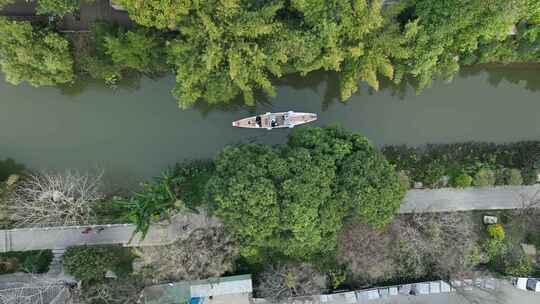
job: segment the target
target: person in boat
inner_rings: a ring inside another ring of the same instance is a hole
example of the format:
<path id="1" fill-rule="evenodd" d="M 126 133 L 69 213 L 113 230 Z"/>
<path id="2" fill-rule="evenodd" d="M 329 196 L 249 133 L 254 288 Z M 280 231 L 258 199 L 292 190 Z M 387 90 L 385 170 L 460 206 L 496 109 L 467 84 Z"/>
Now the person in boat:
<path id="1" fill-rule="evenodd" d="M 276 127 L 278 125 L 276 120 L 274 116 L 271 121 L 271 127 Z"/>
<path id="2" fill-rule="evenodd" d="M 261 127 L 262 125 L 262 119 L 261 117 L 257 115 L 255 119 L 255 122 L 257 127 Z"/>

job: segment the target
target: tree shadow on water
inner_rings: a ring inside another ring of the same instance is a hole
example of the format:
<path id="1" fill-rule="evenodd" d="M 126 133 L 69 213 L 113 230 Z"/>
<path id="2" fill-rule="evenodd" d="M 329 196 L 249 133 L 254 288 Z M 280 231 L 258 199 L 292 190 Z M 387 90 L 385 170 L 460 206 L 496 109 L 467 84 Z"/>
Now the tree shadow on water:
<path id="1" fill-rule="evenodd" d="M 511 64 L 509 65 L 496 64 L 492 65 L 481 65 L 462 68 L 459 73 L 459 76 L 465 78 L 478 76 L 487 73 L 487 80 L 490 85 L 497 88 L 504 80 L 512 84 L 521 86 L 525 89 L 531 92 L 536 92 L 540 91 L 540 65 L 536 64 L 529 65 L 521 64 Z"/>
<path id="2" fill-rule="evenodd" d="M 336 72 L 320 71 L 313 71 L 304 76 L 298 73 L 287 75 L 274 81 L 274 84 L 277 88 L 282 87 L 289 87 L 295 90 L 303 90 L 308 89 L 318 95 L 320 92 L 321 85 L 324 84 L 324 91 L 322 94 L 322 100 L 321 109 L 325 111 L 333 104 L 340 101 L 339 84 L 339 77 Z"/>

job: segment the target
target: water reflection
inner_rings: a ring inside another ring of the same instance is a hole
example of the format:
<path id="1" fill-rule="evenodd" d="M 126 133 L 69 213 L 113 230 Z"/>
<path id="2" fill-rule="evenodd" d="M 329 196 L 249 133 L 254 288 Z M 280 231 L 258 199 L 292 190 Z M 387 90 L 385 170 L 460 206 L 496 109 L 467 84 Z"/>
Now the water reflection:
<path id="1" fill-rule="evenodd" d="M 484 73 L 488 74 L 487 82 L 494 87 L 498 87 L 503 81 L 506 81 L 513 84 L 522 86 L 525 89 L 531 92 L 536 92 L 540 91 L 540 65 L 533 63 L 529 65 L 523 64 L 517 65 L 517 64 L 505 66 L 504 65 L 488 66 L 489 65 L 462 68 L 458 75 L 461 77 L 466 78 L 478 76 Z"/>
<path id="2" fill-rule="evenodd" d="M 316 71 L 303 76 L 298 73 L 288 75 L 272 80 L 275 88 L 291 88 L 295 90 L 308 90 L 321 96 L 321 111 L 327 111 L 331 105 L 338 103 L 345 103 L 363 96 L 373 96 L 385 92 L 400 100 L 404 100 L 410 94 L 414 94 L 417 80 L 411 77 L 405 77 L 400 84 L 396 84 L 391 80 L 381 76 L 379 80 L 379 90 L 376 91 L 360 81 L 358 91 L 348 100 L 344 101 L 340 100 L 339 74 L 335 72 Z M 477 77 L 487 73 L 487 81 L 492 87 L 497 87 L 504 81 L 521 86 L 528 91 L 535 92 L 540 91 L 540 80 L 539 65 L 514 65 L 509 66 L 499 65 L 487 65 L 462 68 L 455 77 L 466 78 Z M 119 91 L 126 92 L 134 92 L 141 89 L 141 83 L 143 79 L 149 79 L 155 81 L 162 81 L 166 79 L 175 79 L 172 74 L 149 78 L 138 73 L 131 73 L 124 76 L 118 83 L 111 87 L 107 85 L 101 80 L 97 80 L 90 77 L 81 77 L 73 83 L 57 86 L 62 94 L 71 97 L 75 97 L 85 93 L 89 90 L 114 94 Z M 255 91 L 256 106 L 247 106 L 241 95 L 227 103 L 211 104 L 201 100 L 192 107 L 206 117 L 212 112 L 229 112 L 246 111 L 250 113 L 256 113 L 257 106 L 270 107 L 275 99 L 260 91 Z M 172 87 L 163 88 L 170 94 Z M 427 87 L 424 91 L 431 88 Z"/>

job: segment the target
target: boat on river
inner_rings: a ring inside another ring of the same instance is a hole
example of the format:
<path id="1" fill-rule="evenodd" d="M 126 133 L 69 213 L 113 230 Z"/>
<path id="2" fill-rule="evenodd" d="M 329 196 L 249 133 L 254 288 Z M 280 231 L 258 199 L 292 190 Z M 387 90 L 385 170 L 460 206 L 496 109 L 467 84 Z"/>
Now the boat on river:
<path id="1" fill-rule="evenodd" d="M 247 128 L 264 129 L 270 130 L 276 128 L 292 128 L 299 125 L 308 123 L 317 120 L 317 114 L 311 113 L 305 113 L 290 111 L 286 112 L 277 112 L 273 113 L 269 112 L 260 115 L 249 117 L 232 122 L 233 127 Z"/>

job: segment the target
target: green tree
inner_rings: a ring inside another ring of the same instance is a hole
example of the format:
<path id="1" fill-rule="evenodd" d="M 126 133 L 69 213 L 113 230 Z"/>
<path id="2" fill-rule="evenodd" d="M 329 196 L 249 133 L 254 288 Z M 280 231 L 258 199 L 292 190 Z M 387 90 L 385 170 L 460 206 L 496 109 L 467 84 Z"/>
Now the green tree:
<path id="1" fill-rule="evenodd" d="M 166 58 L 165 47 L 165 41 L 159 33 L 152 32 L 148 30 L 140 28 L 126 31 L 120 28 L 115 31 L 107 33 L 103 38 L 103 47 L 106 54 L 110 56 L 114 64 L 118 65 L 126 69 L 133 69 L 146 74 L 153 74 L 163 72 L 167 70 L 165 59 Z"/>
<path id="2" fill-rule="evenodd" d="M 147 29 L 141 28 L 136 28 L 128 30 L 103 23 L 98 23 L 92 28 L 93 36 L 93 48 L 90 55 L 82 59 L 82 69 L 92 77 L 98 79 L 103 79 L 108 85 L 114 85 L 128 74 L 135 72 L 151 76 L 157 75 L 168 70 L 166 63 L 165 42 L 163 35 Z"/>
<path id="3" fill-rule="evenodd" d="M 404 190 L 400 185 L 394 169 L 366 139 L 358 134 L 351 134 L 338 127 L 323 128 L 302 128 L 292 133 L 287 144 L 276 148 L 260 145 L 244 145 L 226 148 L 216 159 L 216 174 L 209 181 L 209 190 L 216 214 L 223 218 L 227 226 L 242 244 L 242 255 L 251 258 L 260 258 L 264 252 L 281 254 L 289 257 L 306 260 L 315 256 L 328 254 L 336 249 L 337 235 L 341 229 L 344 216 L 358 214 L 361 219 L 374 226 L 380 227 L 389 222 L 403 198 Z"/>
<path id="4" fill-rule="evenodd" d="M 177 98 L 180 107 L 187 108 L 201 98 L 210 103 L 226 102 L 241 94 L 247 104 L 254 104 L 254 90 L 261 90 L 272 97 L 275 93 L 269 76 L 282 76 L 282 63 L 287 61 L 286 51 L 280 45 L 279 40 L 275 38 L 284 27 L 276 18 L 277 12 L 284 7 L 282 1 L 272 1 L 267 4 L 254 5 L 249 2 L 212 0 L 197 3 L 190 15 L 183 19 L 179 26 L 180 34 L 176 39 L 170 41 L 168 61 L 175 68 L 177 84 L 171 93 Z"/>
<path id="5" fill-rule="evenodd" d="M 375 152 L 373 148 L 362 151 L 358 151 L 352 154 L 344 160 L 343 172 L 340 176 L 339 184 L 345 193 L 344 197 L 351 201 L 362 219 L 374 227 L 380 227 L 384 226 L 390 222 L 399 209 L 403 197 L 405 192 L 396 175 L 393 168 L 380 153 Z"/>
<path id="6" fill-rule="evenodd" d="M 80 246 L 78 247 L 71 247 L 67 249 L 63 257 L 62 264 L 64 268 L 68 273 L 85 282 L 99 282 L 104 280 L 104 275 L 108 270 L 112 271 L 119 277 L 124 277 L 130 274 L 132 270 L 132 265 L 133 257 L 129 248 L 114 246 Z"/>
<path id="7" fill-rule="evenodd" d="M 80 4 L 80 0 L 37 0 L 37 4 L 36 11 L 38 14 L 45 15 L 52 14 L 56 15 L 61 16 L 72 13 L 79 8 Z"/>
<path id="8" fill-rule="evenodd" d="M 25 80 L 33 86 L 42 86 L 59 84 L 71 82 L 73 79 L 73 60 L 70 53 L 68 41 L 57 33 L 40 30 L 32 28 L 29 22 L 23 22 L 9 21 L 3 18 L 0 21 L 0 35 L 3 37 L 0 42 L 0 64 L 8 82 L 14 84 L 19 84 Z"/>
<path id="9" fill-rule="evenodd" d="M 392 7 L 385 10 L 385 14 L 381 13 L 382 1 L 361 1 L 293 0 L 291 4 L 291 16 L 303 16 L 289 27 L 289 33 L 286 39 L 291 48 L 297 50 L 290 54 L 290 64 L 298 71 L 304 75 L 311 71 L 320 69 L 338 71 L 340 78 L 340 91 L 342 100 L 348 99 L 358 88 L 358 81 L 365 81 L 372 89 L 379 90 L 379 74 L 393 80 L 394 74 L 394 69 L 391 61 L 392 57 L 399 58 L 407 58 L 410 54 L 401 46 L 411 35 L 409 27 L 403 33 L 394 17 L 400 10 Z"/>
<path id="10" fill-rule="evenodd" d="M 504 40 L 510 29 L 523 15 L 525 0 L 499 0 L 487 1 L 475 0 L 471 1 L 465 0 L 450 1 L 440 0 L 417 0 L 412 2 L 414 9 L 412 14 L 402 16 L 404 22 L 416 28 L 416 35 L 404 45 L 415 55 L 401 60 L 397 60 L 397 69 L 399 74 L 407 74 L 415 77 L 417 92 L 428 86 L 435 77 L 440 77 L 450 80 L 459 68 L 459 62 L 461 58 L 470 54 L 476 50 L 480 41 Z M 401 81 L 403 77 L 396 77 L 397 82 Z"/>
<path id="11" fill-rule="evenodd" d="M 165 1 L 159 0 L 114 0 L 113 3 L 124 7 L 128 12 L 131 19 L 140 24 L 149 27 L 154 27 L 160 29 L 168 29 L 172 30 L 177 29 L 179 22 L 189 13 L 191 8 L 196 5 L 197 1 L 185 0 L 169 0 Z"/>

